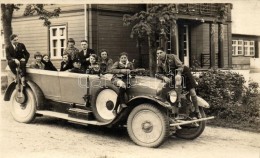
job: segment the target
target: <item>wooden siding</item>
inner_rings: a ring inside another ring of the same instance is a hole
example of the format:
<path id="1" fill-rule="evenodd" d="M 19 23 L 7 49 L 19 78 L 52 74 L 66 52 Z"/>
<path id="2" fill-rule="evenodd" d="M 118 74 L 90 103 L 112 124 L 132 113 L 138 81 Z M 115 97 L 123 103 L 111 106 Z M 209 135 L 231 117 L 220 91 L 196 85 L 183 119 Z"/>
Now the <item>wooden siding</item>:
<path id="1" fill-rule="evenodd" d="M 97 9 L 105 10 L 110 11 L 115 11 L 128 12 L 132 13 L 131 12 L 135 13 L 133 12 L 138 12 L 142 9 L 146 10 L 145 9 L 145 6 L 147 5 L 142 4 L 144 5 L 136 4 L 99 4 L 101 5 L 97 5 Z"/>
<path id="2" fill-rule="evenodd" d="M 97 50 L 104 49 L 108 49 L 110 53 L 110 55 L 113 59 L 114 61 L 118 59 L 118 55 L 122 52 L 127 52 L 129 55 L 129 60 L 136 59 L 138 59 L 138 48 L 136 47 L 136 43 L 135 39 L 131 39 L 130 36 L 130 27 L 127 27 L 123 26 L 122 18 L 123 16 L 124 15 L 120 14 L 116 16 L 113 16 L 99 15 L 97 20 L 98 26 L 97 25 L 98 33 L 97 32 L 98 45 Z"/>
<path id="3" fill-rule="evenodd" d="M 13 22 L 13 32 L 18 34 L 19 36 L 20 41 L 25 44 L 27 49 L 30 53 L 31 55 L 29 63 L 30 63 L 33 58 L 33 54 L 37 51 L 41 52 L 42 53 L 48 53 L 49 51 L 49 33 L 48 28 L 43 26 L 43 22 L 35 17 L 29 17 L 25 19 L 27 20 L 21 19 L 14 19 Z M 85 38 L 84 37 L 84 12 L 78 12 L 74 13 L 69 13 L 61 14 L 59 18 L 51 19 L 52 25 L 66 24 L 67 26 L 68 38 L 72 38 L 75 40 L 76 44 L 75 46 L 79 49 L 80 49 L 80 41 Z M 54 61 L 55 66 L 59 68 L 60 60 L 56 61 Z"/>
<path id="4" fill-rule="evenodd" d="M 200 63 L 201 61 L 201 54 L 210 54 L 210 35 L 209 24 L 205 23 L 201 24 L 196 24 L 191 26 L 191 46 L 190 51 L 192 59 L 194 59 L 194 56 Z M 227 30 L 227 25 L 224 25 L 224 39 L 223 43 L 224 47 L 224 67 L 229 67 L 228 62 L 229 57 L 228 55 L 229 51 L 228 42 L 228 34 L 232 34 Z M 215 49 L 216 55 L 218 52 L 218 25 L 215 25 L 215 39 L 214 37 L 215 43 Z M 216 61 L 216 65 L 218 64 Z"/>
<path id="5" fill-rule="evenodd" d="M 55 4 L 53 5 L 47 5 L 46 4 L 45 9 L 50 11 L 58 7 L 62 8 L 61 9 L 61 13 L 69 12 L 73 12 L 81 10 L 85 9 L 84 8 L 84 4 Z M 18 11 L 15 11 L 13 17 L 15 18 L 22 17 L 24 18 L 23 14 L 26 6 L 25 4 L 23 5 L 22 5 Z"/>
<path id="6" fill-rule="evenodd" d="M 234 69 L 249 69 L 250 67 L 250 58 L 254 58 L 253 57 L 243 56 L 245 55 L 241 55 L 239 56 L 232 56 L 232 65 Z M 236 35 L 232 35 L 232 40 L 244 40 L 255 41 L 255 54 L 256 52 L 255 56 L 257 57 L 258 56 L 259 48 L 258 42 L 260 41 L 260 37 L 258 36 L 242 35 L 234 34 Z"/>

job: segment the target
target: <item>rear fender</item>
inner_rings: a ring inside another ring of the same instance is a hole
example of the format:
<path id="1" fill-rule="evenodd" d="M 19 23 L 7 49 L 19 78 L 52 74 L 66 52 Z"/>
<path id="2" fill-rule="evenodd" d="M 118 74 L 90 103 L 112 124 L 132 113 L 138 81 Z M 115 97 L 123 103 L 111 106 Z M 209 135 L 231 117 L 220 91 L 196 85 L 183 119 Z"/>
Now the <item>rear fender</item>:
<path id="1" fill-rule="evenodd" d="M 45 99 L 44 95 L 42 91 L 38 85 L 32 81 L 28 81 L 26 82 L 27 86 L 26 88 L 28 88 L 28 87 L 32 90 L 34 95 L 35 95 L 37 110 L 43 110 L 44 108 L 44 103 Z M 12 93 L 15 89 L 16 87 L 16 83 L 14 82 L 12 82 L 8 87 L 5 93 L 4 97 L 4 101 L 10 101 L 10 96 L 11 98 Z"/>

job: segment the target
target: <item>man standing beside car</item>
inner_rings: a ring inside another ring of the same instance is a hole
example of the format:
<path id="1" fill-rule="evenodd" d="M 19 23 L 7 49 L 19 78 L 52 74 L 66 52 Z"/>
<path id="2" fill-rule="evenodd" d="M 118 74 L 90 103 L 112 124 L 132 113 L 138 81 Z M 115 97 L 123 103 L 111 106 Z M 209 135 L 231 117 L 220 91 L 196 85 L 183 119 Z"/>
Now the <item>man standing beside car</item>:
<path id="1" fill-rule="evenodd" d="M 90 63 L 89 59 L 91 54 L 95 54 L 95 51 L 92 49 L 88 48 L 88 41 L 86 40 L 82 40 L 81 42 L 81 46 L 82 50 L 78 53 L 77 58 L 79 58 L 81 61 L 82 68 L 84 68 L 86 70 L 90 64 Z"/>
<path id="2" fill-rule="evenodd" d="M 13 74 L 16 75 L 17 73 L 17 72 L 16 68 L 19 67 L 21 71 L 20 76 L 21 74 L 21 77 L 22 85 L 25 86 L 26 65 L 30 56 L 29 52 L 27 51 L 25 46 L 23 43 L 19 43 L 19 40 L 18 35 L 14 34 L 13 33 L 10 37 L 11 45 L 8 45 L 6 48 L 6 58 L 8 62 L 8 64 Z"/>
<path id="3" fill-rule="evenodd" d="M 165 75 L 168 74 L 171 72 L 175 72 L 175 70 L 180 69 L 182 74 L 185 76 L 186 80 L 186 86 L 190 93 L 193 104 L 195 108 L 195 112 L 194 113 L 197 118 L 201 118 L 202 117 L 199 110 L 196 92 L 195 90 L 196 84 L 196 82 L 194 78 L 191 73 L 190 69 L 186 66 L 183 65 L 183 64 L 177 56 L 173 54 L 166 54 L 166 53 L 163 48 L 159 47 L 158 49 L 157 47 L 157 56 L 158 60 L 157 69 L 157 73 L 156 77 L 163 80 L 164 82 L 168 83 L 172 82 L 170 81 L 172 80 Z"/>

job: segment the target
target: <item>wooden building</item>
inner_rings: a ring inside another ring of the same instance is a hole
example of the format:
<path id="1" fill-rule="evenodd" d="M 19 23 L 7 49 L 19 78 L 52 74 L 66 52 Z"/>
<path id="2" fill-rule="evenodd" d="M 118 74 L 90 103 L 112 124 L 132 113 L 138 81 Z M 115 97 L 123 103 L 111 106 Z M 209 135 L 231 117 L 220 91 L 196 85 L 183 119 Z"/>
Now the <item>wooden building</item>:
<path id="1" fill-rule="evenodd" d="M 93 49 L 97 52 L 101 49 L 108 49 L 110 57 L 116 60 L 119 53 L 124 51 L 128 52 L 130 60 L 136 59 L 143 67 L 148 67 L 148 48 L 143 46 L 141 50 L 137 48 L 136 40 L 130 38 L 131 27 L 123 26 L 122 18 L 124 14 L 133 14 L 145 9 L 150 6 L 143 4 L 66 4 L 47 6 L 52 9 L 58 6 L 62 11 L 59 17 L 51 20 L 52 23 L 50 27 L 44 27 L 42 21 L 36 16 L 24 17 L 22 14 L 23 9 L 16 11 L 13 17 L 13 33 L 18 34 L 21 42 L 25 44 L 28 50 L 31 54 L 31 59 L 36 51 L 43 53 L 49 53 L 54 63 L 58 69 L 63 51 L 66 47 L 68 38 L 73 38 L 76 42 L 76 47 L 80 50 L 80 41 L 86 38 L 89 42 L 89 47 Z M 227 19 L 224 21 L 215 20 L 219 15 L 221 7 L 227 4 L 211 4 L 180 4 L 176 5 L 179 11 L 176 30 L 174 34 L 169 31 L 169 37 L 166 44 L 167 52 L 177 54 L 184 63 L 189 66 L 195 66 L 198 68 L 209 68 L 213 67 L 220 68 L 230 68 L 232 65 L 232 47 L 231 24 L 231 13 L 232 5 L 227 5 Z M 5 60 L 2 60 L 2 70 L 6 64 Z M 4 50 L 2 54 L 4 55 Z"/>

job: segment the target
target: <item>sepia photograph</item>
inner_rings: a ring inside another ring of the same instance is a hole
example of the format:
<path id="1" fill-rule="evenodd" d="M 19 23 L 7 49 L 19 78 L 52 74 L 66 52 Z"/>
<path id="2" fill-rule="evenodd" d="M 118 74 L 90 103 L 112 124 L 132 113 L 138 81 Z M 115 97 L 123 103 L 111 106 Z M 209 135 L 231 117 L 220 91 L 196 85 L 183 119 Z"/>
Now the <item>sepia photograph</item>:
<path id="1" fill-rule="evenodd" d="M 171 0 L 135 0 L 131 1 L 111 0 L 106 1 L 102 0 L 50 0 L 42 1 L 0 0 L 1 6 L 1 90 L 0 113 L 0 158 L 7 158 L 50 158 L 163 158 L 171 158 L 175 157 L 192 158 L 260 158 L 260 14 L 260 0 L 254 0 Z"/>

